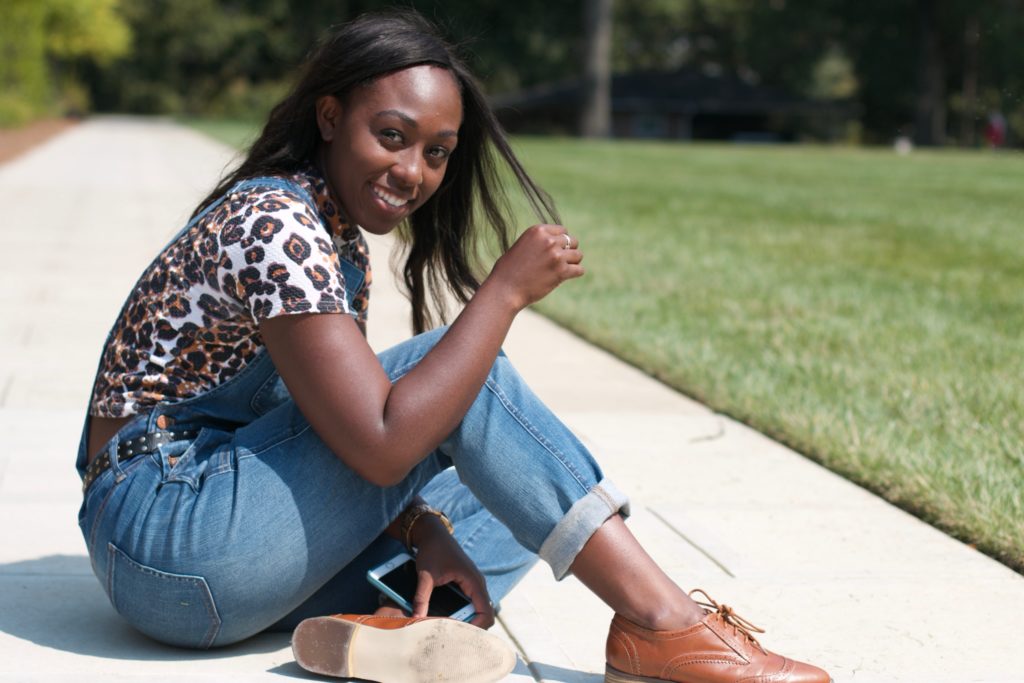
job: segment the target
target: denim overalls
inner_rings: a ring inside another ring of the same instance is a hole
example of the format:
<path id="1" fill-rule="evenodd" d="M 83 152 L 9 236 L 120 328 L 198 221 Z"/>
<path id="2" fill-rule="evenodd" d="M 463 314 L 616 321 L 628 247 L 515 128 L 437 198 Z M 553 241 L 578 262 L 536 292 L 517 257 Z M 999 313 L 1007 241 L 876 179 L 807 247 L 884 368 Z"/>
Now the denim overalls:
<path id="1" fill-rule="evenodd" d="M 485 576 L 492 601 L 498 602 L 541 556 L 561 579 L 590 535 L 612 514 L 629 512 L 626 498 L 606 479 L 586 449 L 530 391 L 503 354 L 498 357 L 483 388 L 457 429 L 394 487 L 377 487 L 358 476 L 330 451 L 297 409 L 265 350 L 235 377 L 198 397 L 161 405 L 125 425 L 103 448 L 113 463 L 88 489 L 78 517 L 94 570 L 116 610 L 138 629 L 164 643 L 201 648 L 230 644 L 268 629 L 288 629 L 305 617 L 342 612 L 369 613 L 377 607 L 377 594 L 365 579 L 365 572 L 402 550 L 400 543 L 382 533 L 418 493 L 453 520 L 457 540 Z M 378 355 L 393 382 L 414 367 L 444 333 L 443 328 L 417 336 Z M 200 430 L 194 438 L 166 443 L 153 452 L 117 462 L 118 443 L 167 426 Z M 316 206 L 300 186 L 281 177 L 245 180 L 226 194 L 254 186 L 289 189 Z M 349 299 L 361 283 L 362 271 L 342 259 Z M 85 472 L 87 435 L 84 429 L 76 463 L 80 474 Z M 220 202 L 214 203 L 182 230 L 187 229 Z"/>

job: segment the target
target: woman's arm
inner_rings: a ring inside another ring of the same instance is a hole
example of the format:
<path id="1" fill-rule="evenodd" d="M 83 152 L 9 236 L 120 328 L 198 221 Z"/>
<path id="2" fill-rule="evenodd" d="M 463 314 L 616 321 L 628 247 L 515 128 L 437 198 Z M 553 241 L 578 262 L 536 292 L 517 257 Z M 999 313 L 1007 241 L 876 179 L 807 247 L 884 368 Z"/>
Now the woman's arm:
<path id="1" fill-rule="evenodd" d="M 516 314 L 566 280 L 583 274 L 579 249 L 565 249 L 565 230 L 561 226 L 541 225 L 529 228 L 499 260 L 486 280 L 443 337 L 413 370 L 392 384 L 352 318 L 342 314 L 310 314 L 273 317 L 261 323 L 260 331 L 277 369 L 298 406 L 317 434 L 342 461 L 370 482 L 384 487 L 398 482 L 457 426 L 481 388 Z"/>

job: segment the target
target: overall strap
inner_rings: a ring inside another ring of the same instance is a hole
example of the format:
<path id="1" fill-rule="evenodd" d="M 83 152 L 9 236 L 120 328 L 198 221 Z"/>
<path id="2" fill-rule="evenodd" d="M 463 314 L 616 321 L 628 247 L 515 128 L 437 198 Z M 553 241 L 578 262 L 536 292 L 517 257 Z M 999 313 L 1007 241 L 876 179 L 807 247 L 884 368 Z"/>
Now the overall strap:
<path id="1" fill-rule="evenodd" d="M 171 238 L 161 251 L 165 250 L 201 220 L 220 205 L 233 194 L 245 190 L 255 188 L 269 188 L 291 192 L 297 195 L 311 210 L 314 215 L 319 215 L 319 211 L 316 203 L 310 194 L 297 182 L 289 179 L 273 176 L 264 176 L 240 180 L 219 197 L 208 204 Z"/>
<path id="2" fill-rule="evenodd" d="M 289 191 L 298 195 L 312 210 L 314 214 L 318 213 L 317 204 L 309 193 L 300 184 L 293 180 L 274 176 L 265 176 L 241 180 L 236 184 L 225 194 L 229 196 L 234 193 L 248 189 L 259 187 L 264 188 L 268 187 L 273 189 Z M 221 197 L 215 204 L 219 204 L 225 197 Z"/>

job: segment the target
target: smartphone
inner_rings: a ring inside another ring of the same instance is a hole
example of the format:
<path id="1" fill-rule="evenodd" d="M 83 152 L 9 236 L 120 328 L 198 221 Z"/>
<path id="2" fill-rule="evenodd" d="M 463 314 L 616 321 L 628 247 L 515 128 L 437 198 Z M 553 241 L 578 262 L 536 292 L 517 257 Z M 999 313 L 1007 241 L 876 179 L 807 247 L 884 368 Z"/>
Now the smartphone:
<path id="1" fill-rule="evenodd" d="M 418 582 L 415 561 L 408 553 L 401 553 L 390 560 L 367 572 L 367 580 L 384 594 L 408 612 L 412 613 L 412 604 Z M 435 586 L 432 592 L 428 608 L 428 616 L 443 616 L 465 621 L 471 620 L 475 614 L 471 601 L 453 583 L 439 586 Z"/>

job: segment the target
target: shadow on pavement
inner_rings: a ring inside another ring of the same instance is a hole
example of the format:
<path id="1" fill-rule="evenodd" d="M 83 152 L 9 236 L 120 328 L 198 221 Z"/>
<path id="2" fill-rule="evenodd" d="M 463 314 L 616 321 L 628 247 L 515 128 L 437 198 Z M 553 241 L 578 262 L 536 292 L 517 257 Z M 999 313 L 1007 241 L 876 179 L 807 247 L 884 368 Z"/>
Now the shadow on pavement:
<path id="1" fill-rule="evenodd" d="M 0 632 L 48 648 L 92 657 L 130 661 L 199 661 L 273 652 L 288 646 L 288 633 L 262 634 L 239 644 L 207 651 L 191 650 L 167 646 L 152 640 L 135 630 L 114 611 L 92 571 L 88 557 L 84 555 L 52 555 L 36 559 L 0 564 Z M 602 683 L 603 676 L 538 662 L 527 665 L 520 659 L 514 673 L 527 677 L 562 683 Z M 290 678 L 303 679 L 317 678 L 290 661 L 271 668 L 268 672 Z"/>
<path id="2" fill-rule="evenodd" d="M 293 661 L 290 661 L 268 669 L 267 672 L 287 677 L 306 680 L 327 680 L 326 678 L 306 671 Z"/>
<path id="3" fill-rule="evenodd" d="M 263 634 L 239 644 L 207 651 L 189 650 L 162 645 L 137 632 L 117 615 L 92 572 L 87 556 L 53 555 L 36 559 L 0 564 L 0 630 L 12 636 L 46 647 L 78 654 L 114 659 L 143 661 L 206 660 L 276 651 L 288 644 L 289 634 Z"/>
<path id="4" fill-rule="evenodd" d="M 603 683 L 604 679 L 604 675 L 593 673 L 589 673 L 548 664 L 541 662 L 531 662 L 530 667 L 535 677 L 544 681 L 563 683 Z"/>

